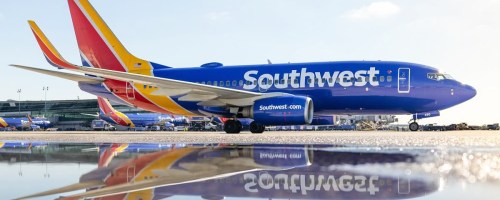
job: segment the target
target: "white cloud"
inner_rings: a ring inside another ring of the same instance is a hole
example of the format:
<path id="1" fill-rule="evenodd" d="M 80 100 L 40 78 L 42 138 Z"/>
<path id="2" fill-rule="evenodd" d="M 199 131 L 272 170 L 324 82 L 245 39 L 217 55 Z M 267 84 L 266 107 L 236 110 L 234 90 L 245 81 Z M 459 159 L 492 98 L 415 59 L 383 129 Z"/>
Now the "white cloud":
<path id="1" fill-rule="evenodd" d="M 207 15 L 208 18 L 213 21 L 229 19 L 230 17 L 230 13 L 226 11 L 221 11 L 223 12 L 212 12 Z"/>
<path id="2" fill-rule="evenodd" d="M 346 18 L 356 20 L 361 20 L 377 18 L 385 18 L 394 15 L 398 14 L 400 11 L 400 7 L 397 5 L 391 2 L 387 1 L 383 1 L 381 2 L 374 2 L 367 6 L 364 6 L 360 8 L 348 11 L 344 16 Z"/>

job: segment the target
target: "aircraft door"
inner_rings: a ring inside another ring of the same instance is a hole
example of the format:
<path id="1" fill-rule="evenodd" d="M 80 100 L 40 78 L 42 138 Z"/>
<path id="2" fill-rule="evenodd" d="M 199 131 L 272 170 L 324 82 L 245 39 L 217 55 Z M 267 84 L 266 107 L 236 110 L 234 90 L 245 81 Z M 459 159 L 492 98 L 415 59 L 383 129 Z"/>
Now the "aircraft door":
<path id="1" fill-rule="evenodd" d="M 132 84 L 128 82 L 126 82 L 126 94 L 128 99 L 135 99 L 135 90 Z"/>
<path id="2" fill-rule="evenodd" d="M 410 93 L 410 68 L 399 68 L 398 71 L 398 93 Z"/>

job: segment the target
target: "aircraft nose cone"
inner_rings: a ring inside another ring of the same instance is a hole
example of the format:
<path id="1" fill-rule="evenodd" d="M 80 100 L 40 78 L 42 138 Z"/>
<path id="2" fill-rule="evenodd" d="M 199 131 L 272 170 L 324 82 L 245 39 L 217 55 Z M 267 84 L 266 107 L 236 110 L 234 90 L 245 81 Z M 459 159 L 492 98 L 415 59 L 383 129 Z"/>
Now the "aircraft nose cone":
<path id="1" fill-rule="evenodd" d="M 467 98 L 465 99 L 468 100 L 476 96 L 477 92 L 476 89 L 469 85 L 465 85 L 465 95 L 463 95 Z"/>

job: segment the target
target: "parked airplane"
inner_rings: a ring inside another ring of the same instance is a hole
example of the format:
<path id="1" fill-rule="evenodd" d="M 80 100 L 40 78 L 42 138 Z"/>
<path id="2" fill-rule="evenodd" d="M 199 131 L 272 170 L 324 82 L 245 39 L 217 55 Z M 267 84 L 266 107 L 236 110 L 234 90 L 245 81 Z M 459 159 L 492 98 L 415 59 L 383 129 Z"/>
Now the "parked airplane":
<path id="1" fill-rule="evenodd" d="M 131 159 L 112 160 L 113 156 L 122 151 L 123 144 L 111 144 L 107 154 L 99 154 L 107 158 L 101 158 L 98 168 L 81 176 L 78 183 L 19 198 L 26 199 L 86 189 L 85 192 L 70 194 L 57 199 L 142 199 L 146 200 L 161 199 L 173 196 L 200 196 L 204 199 L 219 199 L 239 197 L 257 199 L 405 199 L 423 196 L 437 191 L 441 186 L 440 177 L 433 174 L 407 174 L 405 170 L 396 168 L 389 173 L 378 170 L 365 170 L 356 168 L 357 165 L 387 165 L 396 163 L 415 162 L 417 156 L 397 150 L 386 152 L 368 152 L 364 151 L 346 152 L 344 148 L 337 151 L 333 145 L 311 147 L 300 145 L 221 145 L 206 147 L 196 147 L 176 148 L 135 155 Z"/>
<path id="2" fill-rule="evenodd" d="M 0 128 L 14 128 L 19 130 L 32 129 L 30 130 L 45 129 L 49 128 L 52 126 L 51 122 L 47 119 L 42 117 L 38 117 L 32 118 L 29 115 L 28 117 L 14 118 L 4 118 L 0 117 Z"/>
<path id="3" fill-rule="evenodd" d="M 85 74 L 81 75 L 17 65 L 11 66 L 76 81 L 82 90 L 114 101 L 131 105 L 150 111 L 188 116 L 204 115 L 232 118 L 223 125 L 226 133 L 239 133 L 242 128 L 238 118 L 254 118 L 250 128 L 251 133 L 263 133 L 265 125 L 298 125 L 311 123 L 314 115 L 325 115 L 350 114 L 357 115 L 372 114 L 413 115 L 413 119 L 409 126 L 412 131 L 419 130 L 417 119 L 439 116 L 439 111 L 467 101 L 476 95 L 475 89 L 454 79 L 449 75 L 439 72 L 436 68 L 414 63 L 386 61 L 354 61 L 272 64 L 225 66 L 216 62 L 204 64 L 199 67 L 181 68 L 173 68 L 138 58 L 128 52 L 92 6 L 87 0 L 68 0 L 71 15 L 82 60 L 84 67 L 69 63 L 61 56 L 33 21 L 29 22 L 36 38 L 47 60 L 54 66 Z"/>
<path id="4" fill-rule="evenodd" d="M 98 115 L 93 115 L 113 125 L 119 125 L 132 128 L 139 127 L 164 126 L 168 127 L 175 126 L 184 125 L 190 122 L 186 117 L 180 116 L 174 116 L 165 114 L 151 113 L 123 113 L 113 108 L 109 101 L 101 97 L 98 97 L 98 103 L 100 111 Z"/>

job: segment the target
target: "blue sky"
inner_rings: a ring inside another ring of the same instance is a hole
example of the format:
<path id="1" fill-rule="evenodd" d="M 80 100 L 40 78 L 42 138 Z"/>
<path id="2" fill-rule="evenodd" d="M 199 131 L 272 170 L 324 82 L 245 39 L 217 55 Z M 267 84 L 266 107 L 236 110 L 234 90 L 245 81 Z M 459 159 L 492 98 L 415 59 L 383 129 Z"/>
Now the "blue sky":
<path id="1" fill-rule="evenodd" d="M 422 122 L 455 123 L 464 121 L 480 124 L 500 121 L 500 108 L 496 103 L 500 101 L 498 92 L 500 68 L 500 0 L 482 0 L 476 1 L 454 0 L 435 1 L 431 0 L 409 1 L 337 1 L 329 0 L 299 1 L 290 0 L 270 1 L 261 0 L 241 1 L 220 0 L 206 1 L 140 1 L 123 0 L 119 1 L 90 1 L 128 49 L 139 57 L 173 67 L 190 67 L 216 61 L 228 65 L 265 63 L 268 58 L 275 63 L 350 60 L 390 60 L 414 62 L 436 67 L 463 82 L 474 86 L 479 94 L 472 100 L 444 111 L 441 117 L 429 119 Z M 78 63 L 80 59 L 66 1 L 1 1 L 0 6 L 0 78 L 3 84 L 0 100 L 17 99 L 17 89 L 22 88 L 21 99 L 43 100 L 43 86 L 49 86 L 48 99 L 95 98 L 90 94 L 80 91 L 76 83 L 7 67 L 10 63 L 22 64 L 50 69 L 36 43 L 25 20 L 34 19 L 68 61 Z"/>

